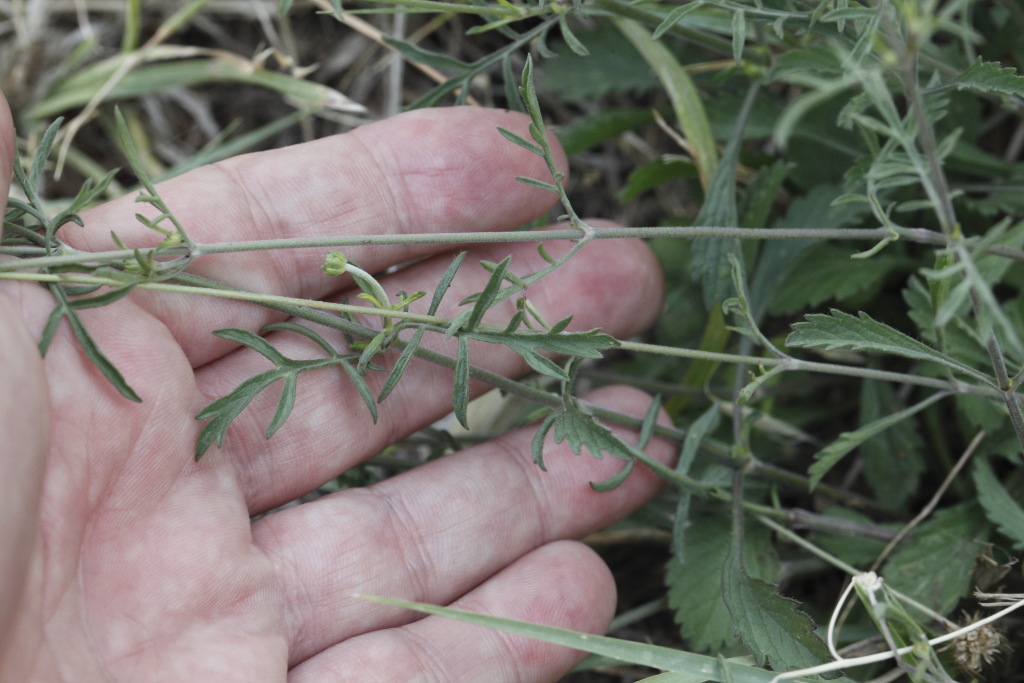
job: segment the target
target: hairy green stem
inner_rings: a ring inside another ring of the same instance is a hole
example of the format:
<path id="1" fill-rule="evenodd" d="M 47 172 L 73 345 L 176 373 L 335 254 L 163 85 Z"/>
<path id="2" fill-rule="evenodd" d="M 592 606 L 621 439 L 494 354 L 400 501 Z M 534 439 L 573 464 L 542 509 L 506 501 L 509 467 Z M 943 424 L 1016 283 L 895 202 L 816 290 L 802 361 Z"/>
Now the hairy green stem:
<path id="1" fill-rule="evenodd" d="M 390 245 L 431 244 L 457 245 L 461 244 L 515 242 L 574 241 L 581 237 L 578 229 L 567 228 L 550 230 L 460 233 L 433 233 L 390 235 L 365 235 L 300 238 L 196 244 L 190 253 L 195 259 L 205 255 L 284 249 Z M 645 227 L 605 227 L 593 230 L 592 239 L 639 238 L 643 239 L 666 238 L 691 239 L 701 237 L 767 240 L 829 239 L 836 240 L 875 241 L 887 238 L 894 232 L 903 240 L 917 243 L 946 246 L 948 240 L 940 233 L 922 228 L 829 229 L 825 228 L 747 228 L 712 226 Z M 0 246 L 0 254 L 30 258 L 0 263 L 0 272 L 78 265 L 118 264 L 134 258 L 135 250 L 115 250 L 99 252 L 84 252 L 64 245 L 58 248 L 53 256 L 46 256 L 43 247 L 20 246 Z M 983 252 L 1024 262 L 1024 250 L 1001 245 L 991 245 Z M 160 256 L 174 256 L 179 253 L 172 248 L 159 251 Z M 151 249 L 140 249 L 142 256 L 147 256 Z"/>

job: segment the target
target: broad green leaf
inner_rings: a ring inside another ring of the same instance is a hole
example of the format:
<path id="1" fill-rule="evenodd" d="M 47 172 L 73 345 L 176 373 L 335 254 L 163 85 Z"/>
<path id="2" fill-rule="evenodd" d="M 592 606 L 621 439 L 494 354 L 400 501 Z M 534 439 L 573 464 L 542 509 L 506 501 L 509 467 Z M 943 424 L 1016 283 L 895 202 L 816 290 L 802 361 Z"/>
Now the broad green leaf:
<path id="1" fill-rule="evenodd" d="M 469 395 L 470 368 L 468 342 L 465 336 L 458 336 L 458 347 L 453 388 L 453 407 L 455 415 L 459 422 L 464 428 L 469 429 L 467 411 Z"/>
<path id="2" fill-rule="evenodd" d="M 931 361 L 980 379 L 987 379 L 984 375 L 952 358 L 909 336 L 883 323 L 876 321 L 863 311 L 856 316 L 832 308 L 831 315 L 813 314 L 806 316 L 806 321 L 796 323 L 786 341 L 786 346 L 813 348 L 820 348 L 825 350 L 846 349 L 884 353 L 920 360 Z"/>
<path id="3" fill-rule="evenodd" d="M 560 125 L 555 132 L 566 153 L 570 158 L 583 151 L 596 146 L 623 133 L 655 121 L 651 109 L 619 109 L 603 108 L 592 113 L 575 117 L 564 125 Z"/>
<path id="4" fill-rule="evenodd" d="M 834 533 L 827 531 L 818 531 L 813 535 L 815 544 L 848 564 L 855 566 L 869 567 L 885 547 L 887 541 L 854 531 L 847 533 Z M 835 506 L 822 511 L 824 516 L 846 521 L 856 524 L 879 525 L 867 515 L 839 506 Z M 902 525 L 890 523 L 885 525 L 894 535 Z"/>
<path id="5" fill-rule="evenodd" d="M 1000 483 L 987 460 L 979 458 L 974 461 L 973 477 L 979 501 L 989 519 L 1001 533 L 1012 540 L 1014 550 L 1024 550 L 1024 508 Z"/>
<path id="6" fill-rule="evenodd" d="M 771 294 L 769 310 L 773 314 L 786 315 L 808 308 L 814 308 L 826 301 L 844 301 L 856 297 L 862 298 L 880 290 L 887 275 L 897 269 L 910 267 L 913 262 L 903 257 L 883 254 L 864 260 L 850 259 L 855 250 L 851 247 L 819 242 L 804 251 L 788 272 L 787 276 Z"/>
<path id="7" fill-rule="evenodd" d="M 775 586 L 749 575 L 735 549 L 731 547 L 722 569 L 722 596 L 732 618 L 732 623 L 758 666 L 768 666 L 777 671 L 807 668 L 831 661 L 831 656 L 824 642 L 815 632 L 815 624 L 809 616 L 798 609 L 800 602 L 779 595 Z M 824 678 L 836 678 L 839 673 L 832 673 Z"/>
<path id="8" fill-rule="evenodd" d="M 951 84 L 959 90 L 967 90 L 982 93 L 1005 95 L 1013 97 L 1024 97 L 1024 77 L 1018 74 L 1013 67 L 1005 67 L 997 62 L 985 62 L 979 57 L 971 66 L 957 77 Z"/>
<path id="9" fill-rule="evenodd" d="M 917 493 L 921 474 L 926 470 L 925 444 L 918 432 L 916 420 L 906 419 L 895 423 L 861 444 L 859 454 L 863 462 L 865 479 L 874 491 L 876 499 L 895 509 L 901 509 L 906 500 Z M 887 415 L 899 413 L 905 407 L 891 384 L 873 380 L 865 380 L 862 384 L 860 402 L 860 423 L 865 426 L 871 424 Z"/>
<path id="10" fill-rule="evenodd" d="M 722 597 L 723 568 L 732 543 L 731 523 L 723 516 L 695 512 L 687 522 L 688 527 L 681 546 L 666 565 L 666 584 L 668 588 L 668 601 L 683 638 L 696 651 L 713 653 L 730 650 L 739 644 L 728 609 Z M 747 554 L 757 578 L 774 581 L 778 567 L 768 531 L 759 525 L 747 529 Z M 685 557 L 684 561 L 679 560 L 680 553 Z"/>
<path id="11" fill-rule="evenodd" d="M 695 220 L 697 226 L 738 226 L 739 217 L 736 196 L 736 172 L 742 135 L 756 92 L 753 88 L 748 94 L 720 162 L 716 166 L 706 190 L 704 202 Z M 732 266 L 730 260 L 740 255 L 740 241 L 735 238 L 699 238 L 693 240 L 691 269 L 693 277 L 701 282 L 705 307 L 710 309 L 733 294 L 731 283 Z"/>
<path id="12" fill-rule="evenodd" d="M 633 664 L 645 666 L 670 672 L 690 675 L 717 683 L 771 683 L 774 677 L 773 673 L 735 662 L 665 647 L 629 641 L 548 626 L 426 604 L 373 596 L 361 596 L 368 600 L 443 617 L 524 636 Z M 798 683 L 813 680 L 808 678 L 790 679 Z"/>
<path id="13" fill-rule="evenodd" d="M 814 455 L 815 461 L 808 470 L 811 488 L 816 487 L 826 473 L 846 455 L 870 438 L 899 423 L 941 399 L 949 396 L 948 392 L 937 392 L 922 401 L 899 412 L 888 414 L 883 417 L 850 432 L 844 432 L 831 444 Z"/>
<path id="14" fill-rule="evenodd" d="M 608 95 L 647 92 L 658 88 L 658 80 L 640 54 L 618 30 L 608 22 L 596 22 L 592 28 L 580 28 L 575 33 L 588 47 L 591 53 L 587 58 L 576 54 L 565 44 L 556 45 L 557 59 L 543 61 L 542 69 L 538 69 L 538 84 L 549 92 L 557 92 L 564 102 L 592 102 L 605 99 Z"/>
<path id="15" fill-rule="evenodd" d="M 990 530 L 977 503 L 963 503 L 936 512 L 931 519 L 917 528 L 890 557 L 884 567 L 883 575 L 892 587 L 942 614 L 949 614 L 961 599 L 970 592 L 975 561 L 984 549 L 984 543 Z"/>

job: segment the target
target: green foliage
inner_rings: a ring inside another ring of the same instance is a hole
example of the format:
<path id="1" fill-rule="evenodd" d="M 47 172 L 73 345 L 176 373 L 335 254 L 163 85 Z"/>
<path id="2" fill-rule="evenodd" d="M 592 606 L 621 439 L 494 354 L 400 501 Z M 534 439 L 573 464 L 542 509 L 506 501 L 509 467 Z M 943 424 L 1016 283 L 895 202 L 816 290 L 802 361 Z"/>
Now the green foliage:
<path id="1" fill-rule="evenodd" d="M 725 561 L 722 570 L 722 596 L 729 609 L 734 625 L 758 666 L 769 666 L 778 671 L 816 666 L 828 660 L 829 654 L 824 642 L 814 633 L 815 625 L 809 617 L 798 610 L 799 602 L 778 595 L 775 587 L 748 574 L 739 555 L 733 550 Z"/>
<path id="2" fill-rule="evenodd" d="M 1019 550 L 1024 549 L 1024 510 L 1019 502 L 1000 483 L 988 462 L 977 459 L 974 463 L 973 478 L 978 494 L 978 500 L 990 521 L 995 524 L 999 532 L 1011 540 L 1014 549 Z"/>
<path id="3" fill-rule="evenodd" d="M 636 467 L 649 466 L 670 483 L 665 498 L 630 522 L 671 532 L 672 557 L 665 570 L 666 595 L 688 649 L 722 656 L 746 644 L 758 665 L 786 669 L 823 662 L 829 656 L 804 613 L 831 613 L 846 575 L 872 567 L 889 538 L 918 510 L 926 512 L 890 552 L 882 572 L 886 583 L 945 615 L 967 608 L 975 565 L 990 537 L 1002 553 L 1024 551 L 1021 473 L 1024 426 L 1018 389 L 1024 379 L 1024 233 L 1020 142 L 1024 16 L 1007 3 L 953 2 L 729 2 L 453 3 L 417 0 L 346 7 L 330 0 L 318 22 L 349 13 L 426 14 L 431 31 L 383 37 L 388 48 L 407 61 L 442 74 L 435 85 L 401 84 L 411 107 L 486 100 L 528 113 L 528 133 L 500 130 L 494 145 L 512 144 L 543 159 L 549 173 L 520 182 L 558 195 L 573 245 L 564 257 L 551 258 L 539 238 L 544 267 L 527 274 L 509 259 L 483 263 L 487 283 L 444 317 L 439 305 L 465 261 L 463 252 L 425 292 L 395 293 L 336 251 L 325 258 L 324 273 L 353 277 L 357 302 L 320 310 L 194 276 L 186 268 L 205 254 L 158 192 L 159 168 L 148 149 L 156 128 L 136 111 L 135 99 L 227 81 L 278 93 L 308 110 L 267 125 L 267 131 L 304 119 L 304 135 L 328 123 L 305 117 L 330 108 L 356 114 L 363 108 L 314 78 L 211 55 L 171 60 L 140 51 L 141 17 L 127 17 L 122 54 L 89 63 L 71 60 L 47 93 L 23 109 L 15 176 L 25 197 L 12 197 L 4 217 L 0 277 L 40 279 L 58 302 L 39 341 L 44 353 L 65 318 L 85 355 L 124 397 L 140 399 L 89 334 L 85 310 L 173 287 L 253 302 L 340 332 L 345 344 L 332 345 L 310 327 L 289 322 L 256 331 L 220 330 L 221 337 L 265 356 L 272 365 L 203 409 L 196 458 L 223 441 L 232 422 L 268 387 L 281 390 L 265 436 L 277 434 L 299 401 L 301 373 L 337 368 L 373 416 L 415 362 L 437 362 L 452 371 L 451 407 L 458 422 L 469 422 L 471 381 L 487 381 L 537 404 L 533 458 L 542 469 L 547 435 L 576 453 L 623 460 L 618 475 L 591 485 L 600 492 L 621 485 Z M 665 310 L 649 345 L 598 330 L 568 331 L 571 317 L 549 324 L 529 299 L 530 288 L 611 232 L 649 239 L 666 274 Z M 107 90 L 96 116 L 109 138 L 105 147 L 123 149 L 141 185 L 139 222 L 154 233 L 159 246 L 105 253 L 85 254 L 65 245 L 63 232 L 83 210 L 117 188 L 115 173 L 95 172 L 69 202 L 50 199 L 47 173 L 59 126 L 41 120 L 88 104 L 118 69 L 140 59 Z M 666 671 L 657 680 L 770 681 L 773 675 L 743 662 L 419 606 Z M 881 588 L 871 594 L 880 602 L 850 616 L 849 633 L 899 646 L 944 630 L 944 624 Z M 661 402 L 654 400 L 643 419 L 595 408 L 578 397 L 576 388 L 609 380 L 665 392 L 664 406 L 680 429 L 654 424 Z M 499 378 L 472 364 L 488 344 L 520 356 L 532 374 L 525 383 Z M 921 644 L 902 659 L 913 683 L 943 682 L 941 650 Z M 314 361 L 286 358 L 261 335 L 273 330 L 303 335 L 324 353 Z M 647 227 L 597 231 L 577 216 L 574 200 Z M 643 450 L 652 438 L 675 439 L 681 450 L 674 468 L 651 461 Z M 986 432 L 968 476 L 946 477 L 979 430 Z M 574 183 L 555 164 L 547 120 L 574 162 Z M 205 7 L 199 0 L 161 24 L 172 35 Z M 234 149 L 216 144 L 166 172 L 170 173 Z M 775 582 L 812 603 L 802 607 L 776 593 Z M 219 245 L 223 258 L 264 245 Z M 278 0 L 280 15 L 302 20 L 291 0 Z M 433 351 L 431 340 L 451 339 L 451 357 Z M 432 454 L 459 446 L 433 435 Z M 376 396 L 369 390 L 368 373 L 385 378 Z M 640 437 L 618 436 L 614 423 L 640 430 Z M 431 241 L 432 236 L 400 235 L 393 242 Z M 745 527 L 740 550 L 732 549 L 734 530 Z M 349 234 L 329 248 L 361 243 Z M 123 101 L 124 116 L 101 107 Z"/>
<path id="4" fill-rule="evenodd" d="M 284 323 L 270 326 L 269 329 L 286 329 L 303 335 L 317 343 L 327 354 L 327 358 L 308 360 L 295 360 L 285 357 L 262 337 L 246 330 L 231 328 L 215 331 L 217 336 L 250 348 L 271 361 L 276 367 L 245 380 L 230 393 L 210 403 L 196 415 L 196 420 L 209 420 L 202 428 L 196 446 L 195 459 L 199 461 L 214 442 L 219 447 L 223 445 L 230 424 L 252 401 L 256 396 L 276 382 L 283 381 L 283 386 L 275 413 L 266 429 L 266 438 L 271 438 L 284 423 L 293 410 L 297 389 L 297 379 L 301 373 L 333 367 L 340 367 L 363 399 L 375 422 L 377 418 L 376 404 L 365 381 L 350 364 L 359 359 L 359 354 L 337 354 L 323 338 L 312 330 L 296 325 Z"/>
<path id="5" fill-rule="evenodd" d="M 976 503 L 967 502 L 938 511 L 895 551 L 883 567 L 883 575 L 894 588 L 941 614 L 950 614 L 961 598 L 967 595 L 971 589 L 971 579 L 975 561 L 981 553 L 989 530 Z"/>
<path id="6" fill-rule="evenodd" d="M 666 569 L 666 583 L 669 587 L 668 600 L 684 638 L 696 652 L 733 652 L 741 641 L 735 629 L 735 623 L 723 597 L 724 571 L 732 543 L 731 523 L 719 516 L 704 514 L 693 514 L 688 519 L 689 528 L 677 553 L 668 563 Z M 745 553 L 753 578 L 771 582 L 777 579 L 778 563 L 769 533 L 764 528 L 754 528 L 745 537 Z M 678 560 L 680 553 L 684 559 Z"/>

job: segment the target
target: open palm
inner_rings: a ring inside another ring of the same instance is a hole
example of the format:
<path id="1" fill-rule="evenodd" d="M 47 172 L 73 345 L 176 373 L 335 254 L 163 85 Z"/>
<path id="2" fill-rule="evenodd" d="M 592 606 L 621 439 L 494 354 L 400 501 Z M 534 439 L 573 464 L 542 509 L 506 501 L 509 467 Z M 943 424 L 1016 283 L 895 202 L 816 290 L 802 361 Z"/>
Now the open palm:
<path id="1" fill-rule="evenodd" d="M 376 594 L 443 604 L 585 630 L 602 631 L 612 614 L 614 593 L 608 571 L 590 549 L 572 540 L 622 517 L 656 492 L 656 478 L 640 470 L 615 492 L 596 494 L 586 483 L 612 475 L 618 464 L 577 457 L 549 443 L 546 474 L 531 465 L 528 429 L 520 430 L 364 489 L 350 490 L 251 520 L 252 516 L 293 500 L 451 410 L 451 371 L 416 361 L 381 409 L 377 426 L 344 376 L 332 369 L 302 376 L 294 414 L 271 441 L 262 437 L 277 397 L 260 395 L 230 428 L 224 447 L 193 463 L 198 409 L 269 366 L 265 358 L 209 334 L 225 326 L 257 331 L 282 315 L 239 302 L 141 292 L 108 307 L 82 311 L 83 323 L 144 402 L 136 405 L 120 397 L 84 357 L 68 329 L 61 329 L 42 363 L 33 347 L 53 303 L 38 286 L 7 283 L 0 290 L 0 426 L 4 433 L 0 477 L 6 491 L 0 510 L 0 680 L 83 681 L 334 681 L 535 681 L 556 679 L 578 659 L 578 653 L 480 628 L 409 613 L 360 599 L 356 594 Z M 514 175 L 544 177 L 542 161 L 500 139 L 495 126 L 525 130 L 524 117 L 465 108 L 410 113 L 336 137 L 204 168 L 160 187 L 161 194 L 197 243 L 348 234 L 511 229 L 548 209 L 551 195 L 516 183 Z M 549 320 L 575 313 L 574 326 L 628 336 L 648 324 L 658 312 L 661 282 L 652 258 L 640 242 L 595 242 L 529 294 Z M 200 257 L 192 271 L 256 291 L 314 298 L 341 298 L 352 282 L 320 273 L 321 249 Z M 431 289 L 452 258 L 433 246 L 346 249 L 347 256 L 369 271 L 423 259 L 381 280 L 389 292 Z M 78 248 L 111 249 L 111 230 L 131 245 L 153 244 L 153 235 L 132 219 L 139 206 L 128 197 L 87 213 L 84 228 L 66 227 L 61 236 Z M 475 247 L 447 297 L 449 315 L 463 296 L 481 288 L 488 273 L 471 261 L 512 256 L 517 273 L 539 268 L 532 245 Z M 501 349 L 473 348 L 473 362 L 510 376 L 527 368 Z M 589 398 L 640 415 L 649 400 L 631 389 L 612 388 Z M 291 358 L 314 357 L 317 349 L 298 334 L 271 333 L 273 343 Z M 0 170 L 10 168 L 10 132 L 4 130 Z M 654 443 L 653 454 L 667 460 L 669 447 Z M 384 378 L 370 374 L 368 381 L 378 391 Z"/>

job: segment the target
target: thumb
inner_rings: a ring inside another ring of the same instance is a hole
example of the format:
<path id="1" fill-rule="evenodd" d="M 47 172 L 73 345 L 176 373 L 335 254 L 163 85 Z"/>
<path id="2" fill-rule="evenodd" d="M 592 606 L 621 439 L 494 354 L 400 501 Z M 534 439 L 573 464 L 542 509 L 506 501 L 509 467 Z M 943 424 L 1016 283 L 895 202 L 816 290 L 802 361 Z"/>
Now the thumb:
<path id="1" fill-rule="evenodd" d="M 49 426 L 47 391 L 39 353 L 18 312 L 17 302 L 8 297 L 19 290 L 21 286 L 0 287 L 0 432 L 3 442 L 0 452 L 0 479 L 6 492 L 0 499 L 0 663 L 13 652 L 4 651 L 24 596 L 29 564 L 37 539 L 41 485 L 48 449 Z M 11 180 L 15 148 L 13 122 L 6 100 L 0 92 L 0 188 L 5 206 Z"/>

